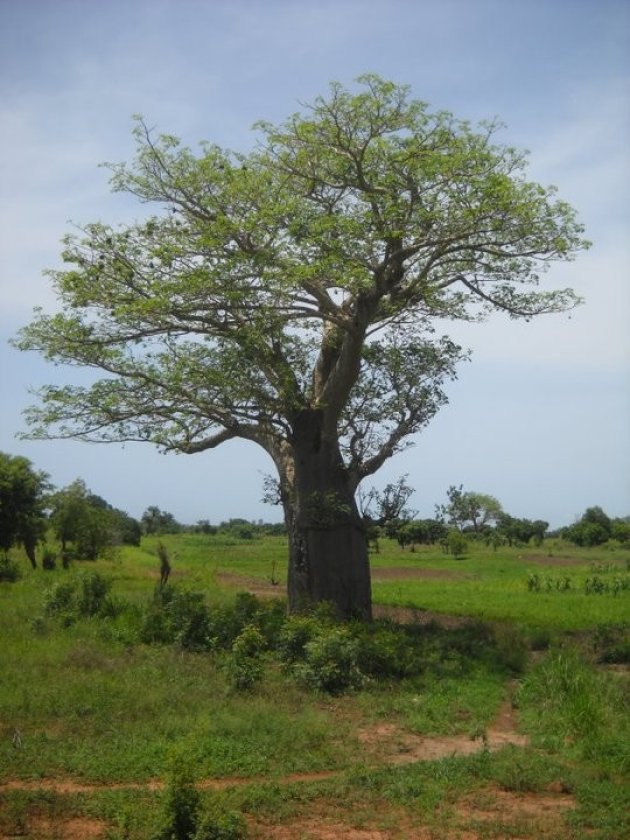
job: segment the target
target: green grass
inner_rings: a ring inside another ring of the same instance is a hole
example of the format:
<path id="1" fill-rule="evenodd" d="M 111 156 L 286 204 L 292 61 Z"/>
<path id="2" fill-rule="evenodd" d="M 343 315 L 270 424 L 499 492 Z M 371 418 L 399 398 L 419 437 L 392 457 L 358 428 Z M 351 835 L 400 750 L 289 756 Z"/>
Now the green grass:
<path id="1" fill-rule="evenodd" d="M 373 592 L 375 602 L 391 606 L 413 607 L 444 613 L 477 617 L 482 620 L 516 622 L 523 626 L 568 631 L 591 629 L 603 623 L 627 621 L 630 610 L 630 589 L 615 597 L 611 594 L 585 594 L 584 585 L 587 578 L 597 574 L 603 579 L 628 575 L 629 550 L 588 550 L 559 545 L 552 556 L 548 556 L 549 549 L 515 549 L 503 548 L 495 552 L 482 546 L 473 546 L 468 556 L 459 561 L 449 558 L 434 547 L 422 547 L 414 553 L 396 550 L 391 542 L 380 554 L 372 556 L 374 581 Z M 378 581 L 378 570 L 401 567 L 415 569 L 420 577 L 416 580 L 406 578 L 399 581 Z M 543 591 L 533 592 L 528 590 L 529 574 L 538 574 L 543 581 Z M 572 589 L 568 591 L 556 591 L 555 582 L 570 578 Z M 544 587 L 548 578 L 554 588 L 548 593 Z M 593 567 L 606 568 L 604 572 L 593 571 Z M 429 577 L 436 571 L 441 577 Z"/>
<path id="2" fill-rule="evenodd" d="M 399 680 L 368 680 L 362 689 L 340 697 L 317 694 L 296 683 L 269 653 L 264 654 L 264 678 L 249 693 L 235 693 L 225 666 L 227 652 L 190 653 L 175 645 L 150 646 L 138 643 L 138 616 L 152 597 L 159 573 L 155 539 L 145 539 L 141 548 L 124 548 L 116 558 L 84 566 L 112 579 L 112 598 L 122 609 L 111 617 L 80 618 L 67 628 L 44 611 L 45 591 L 56 581 L 68 580 L 75 570 L 33 571 L 16 552 L 24 575 L 17 583 L 0 583 L 0 783 L 9 780 L 67 779 L 105 785 L 165 780 L 173 755 L 183 755 L 195 778 L 242 778 L 248 784 L 202 793 L 205 803 L 249 814 L 253 837 L 264 837 L 264 824 L 332 814 L 370 825 L 376 808 L 382 825 L 427 825 L 438 837 L 463 828 L 456 804 L 465 796 L 485 796 L 488 789 L 537 794 L 560 782 L 576 799 L 562 834 L 537 834 L 538 829 L 518 824 L 518 837 L 621 839 L 628 835 L 628 779 L 630 775 L 629 683 L 627 672 L 604 673 L 595 660 L 623 661 L 627 646 L 630 593 L 585 595 L 582 586 L 588 576 L 626 574 L 630 552 L 576 549 L 560 544 L 534 549 L 489 550 L 476 545 L 463 560 L 453 560 L 431 546 L 410 553 L 385 540 L 373 558 L 375 603 L 407 606 L 471 618 L 471 625 L 448 630 L 433 625 L 409 632 L 407 644 L 419 663 L 416 672 Z M 95 817 L 108 823 L 111 840 L 150 840 L 158 829 L 163 791 L 114 788 L 65 794 L 42 790 L 0 790 L 0 833 L 28 835 L 37 816 L 60 821 L 71 816 Z M 286 579 L 286 541 L 275 537 L 238 542 L 216 536 L 188 534 L 162 538 L 171 556 L 175 586 L 204 593 L 209 605 L 225 608 L 233 602 L 239 576 L 269 582 L 274 566 L 280 592 Z M 475 737 L 488 728 L 507 692 L 515 696 L 522 725 L 533 746 L 401 766 L 368 766 L 360 732 L 383 723 L 416 735 Z M 531 592 L 526 585 L 531 572 L 553 579 L 567 575 L 575 584 L 573 591 Z M 287 784 L 283 776 L 335 770 L 335 779 Z M 379 579 L 379 570 L 414 568 L 419 578 Z M 511 829 L 499 820 L 481 836 L 510 836 Z M 376 638 L 382 648 L 397 636 L 385 624 Z M 535 639 L 552 648 L 531 657 L 526 645 Z M 227 588 L 220 581 L 226 571 L 236 576 Z"/>

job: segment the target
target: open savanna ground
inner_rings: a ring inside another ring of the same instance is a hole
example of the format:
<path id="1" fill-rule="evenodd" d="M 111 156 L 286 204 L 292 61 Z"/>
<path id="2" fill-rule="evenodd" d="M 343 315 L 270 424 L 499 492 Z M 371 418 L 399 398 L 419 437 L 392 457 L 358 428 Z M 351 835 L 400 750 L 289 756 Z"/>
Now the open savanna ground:
<path id="1" fill-rule="evenodd" d="M 285 621 L 286 543 L 278 537 L 239 541 L 222 535 L 183 534 L 162 536 L 173 566 L 168 597 L 159 594 L 158 538 L 145 538 L 140 548 L 125 548 L 109 559 L 46 572 L 30 570 L 16 552 L 23 574 L 19 581 L 0 583 L 0 838 L 90 838 L 142 840 L 157 838 L 320 840 L 482 840 L 495 838 L 623 840 L 630 831 L 629 619 L 628 550 L 579 549 L 551 540 L 539 548 L 489 549 L 476 544 L 458 561 L 432 546 L 403 551 L 386 539 L 372 558 L 376 622 L 339 627 L 323 610 L 314 618 Z M 172 816 L 194 813 L 189 829 Z"/>

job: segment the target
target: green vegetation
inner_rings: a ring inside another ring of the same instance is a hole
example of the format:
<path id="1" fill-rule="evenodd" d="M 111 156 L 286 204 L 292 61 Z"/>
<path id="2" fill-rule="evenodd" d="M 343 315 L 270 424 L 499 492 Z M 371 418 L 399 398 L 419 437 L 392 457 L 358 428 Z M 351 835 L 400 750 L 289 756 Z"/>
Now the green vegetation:
<path id="1" fill-rule="evenodd" d="M 0 451 L 0 548 L 3 552 L 4 570 L 3 576 L 6 580 L 9 568 L 7 553 L 13 545 L 22 544 L 32 566 L 36 568 L 35 547 L 45 533 L 46 527 L 44 508 L 45 494 L 49 487 L 47 474 L 40 472 L 36 472 L 28 459 L 20 456 L 12 456 Z"/>
<path id="2" fill-rule="evenodd" d="M 205 142 L 195 153 L 170 134 L 157 135 L 139 117 L 134 133 L 137 151 L 130 164 L 110 164 L 112 187 L 151 208 L 140 220 L 118 226 L 92 222 L 64 238 L 63 268 L 48 272 L 60 305 L 58 313 L 37 312 L 16 343 L 20 349 L 37 351 L 49 360 L 101 372 L 91 384 L 42 387 L 39 403 L 26 414 L 34 438 L 72 438 L 102 442 L 145 441 L 163 450 L 199 454 L 238 437 L 262 447 L 272 460 L 290 543 L 287 601 L 292 613 L 319 601 L 334 603 L 341 617 L 372 617 L 367 548 L 355 493 L 363 480 L 374 474 L 431 420 L 447 399 L 445 387 L 468 354 L 448 336 L 435 334 L 447 321 L 481 321 L 480 315 L 496 312 L 523 319 L 571 310 L 580 300 L 570 289 L 542 289 L 541 278 L 554 262 L 569 260 L 589 246 L 574 210 L 551 189 L 527 179 L 527 154 L 497 142 L 498 121 L 473 124 L 411 97 L 409 88 L 367 73 L 351 89 L 334 82 L 326 93 L 280 124 L 257 123 L 257 140 L 251 153 L 236 153 Z M 494 497 L 468 494 L 465 511 L 455 512 L 454 522 L 471 522 L 475 532 L 502 511 Z"/>
<path id="3" fill-rule="evenodd" d="M 493 795 L 570 797 L 571 807 L 557 824 L 547 825 L 497 810 L 489 835 L 537 838 L 623 840 L 630 827 L 627 816 L 630 738 L 627 664 L 630 658 L 629 590 L 588 595 L 583 584 L 594 577 L 610 580 L 627 575 L 630 551 L 616 547 L 577 548 L 556 539 L 536 548 L 492 548 L 471 539 L 466 555 L 458 560 L 438 546 L 417 546 L 413 553 L 384 538 L 373 562 L 376 607 L 403 606 L 408 609 L 371 623 L 339 623 L 330 608 L 287 618 L 284 600 L 237 592 L 250 586 L 265 595 L 278 593 L 270 575 L 286 576 L 286 540 L 277 537 L 235 538 L 219 531 L 145 536 L 140 547 L 123 547 L 117 556 L 49 571 L 34 569 L 17 549 L 10 555 L 22 577 L 0 583 L 0 633 L 4 676 L 0 685 L 0 834 L 45 837 L 38 818 L 60 826 L 69 818 L 98 819 L 110 840 L 151 840 L 186 837 L 192 840 L 262 838 L 268 825 L 309 823 L 330 814 L 357 827 L 373 825 L 376 801 L 381 827 L 425 825 L 441 838 L 464 828 L 485 837 L 474 815 L 463 818 L 459 802 L 489 802 Z M 528 743 L 493 743 L 493 725 L 503 703 L 511 697 Z M 414 751 L 421 738 L 445 741 L 445 753 L 418 761 Z M 174 559 L 172 580 L 160 587 L 159 541 Z M 535 573 L 543 581 L 570 578 L 572 587 L 529 589 L 528 580 Z M 457 754 L 459 743 L 477 745 L 475 754 Z"/>

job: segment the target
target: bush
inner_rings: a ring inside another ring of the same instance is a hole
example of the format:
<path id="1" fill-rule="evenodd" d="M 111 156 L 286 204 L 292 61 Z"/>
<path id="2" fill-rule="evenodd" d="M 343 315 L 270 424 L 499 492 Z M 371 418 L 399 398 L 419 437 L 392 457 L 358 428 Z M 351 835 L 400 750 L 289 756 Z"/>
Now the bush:
<path id="1" fill-rule="evenodd" d="M 163 824 L 158 833 L 154 836 L 154 840 L 193 840 L 196 834 L 200 802 L 200 796 L 194 785 L 192 775 L 180 761 L 175 766 L 172 772 L 166 792 L 163 814 Z"/>
<path id="2" fill-rule="evenodd" d="M 22 575 L 21 571 L 17 563 L 9 559 L 8 555 L 0 557 L 0 582 L 4 581 L 7 582 L 16 582 Z"/>
<path id="3" fill-rule="evenodd" d="M 112 605 L 108 598 L 112 583 L 97 572 L 83 572 L 79 578 L 79 584 L 76 605 L 77 610 L 80 615 L 86 617 L 91 617 L 107 613 L 111 614 L 111 609 Z"/>
<path id="4" fill-rule="evenodd" d="M 111 581 L 105 578 L 97 572 L 89 571 L 66 580 L 60 581 L 54 584 L 44 593 L 44 607 L 46 614 L 60 617 L 66 625 L 73 623 L 79 618 L 88 618 L 115 614 L 114 605 L 108 596 L 111 589 Z"/>
<path id="5" fill-rule="evenodd" d="M 51 571 L 56 568 L 56 564 L 57 556 L 56 552 L 49 547 L 46 547 L 43 552 L 42 559 L 42 567 L 44 570 Z"/>
<path id="6" fill-rule="evenodd" d="M 199 826 L 194 836 L 193 840 L 246 840 L 248 835 L 247 828 L 245 821 L 241 815 L 235 812 L 231 812 L 224 815 L 216 815 L 208 814 L 200 821 Z"/>
<path id="7" fill-rule="evenodd" d="M 304 645 L 304 660 L 293 664 L 292 671 L 298 680 L 313 689 L 331 694 L 340 694 L 347 690 L 359 689 L 365 682 L 365 677 L 359 668 L 360 644 L 347 627 L 321 628 L 318 634 Z"/>
<path id="8" fill-rule="evenodd" d="M 209 612 L 202 593 L 180 590 L 170 586 L 156 588 L 152 602 L 147 609 L 140 633 L 141 642 L 162 644 L 175 643 L 187 650 L 206 650 L 211 647 L 211 632 Z"/>
<path id="9" fill-rule="evenodd" d="M 378 679 L 401 679 L 419 674 L 424 670 L 426 657 L 423 646 L 418 638 L 405 628 L 385 625 L 364 626 L 357 627 L 360 644 L 359 668 L 365 675 Z"/>
<path id="10" fill-rule="evenodd" d="M 446 553 L 452 554 L 457 559 L 459 559 L 465 555 L 468 549 L 468 541 L 458 529 L 450 529 L 445 539 L 444 546 Z"/>
<path id="11" fill-rule="evenodd" d="M 296 615 L 288 618 L 284 624 L 279 635 L 277 650 L 282 661 L 285 665 L 290 666 L 305 658 L 305 646 L 323 630 L 321 623 L 312 616 Z"/>
<path id="12" fill-rule="evenodd" d="M 51 586 L 44 594 L 44 609 L 46 614 L 57 616 L 74 612 L 74 598 L 77 584 L 75 579 L 59 581 Z"/>
<path id="13" fill-rule="evenodd" d="M 233 812 L 223 814 L 210 811 L 201 815 L 200 796 L 195 786 L 193 776 L 181 758 L 176 758 L 174 764 L 166 792 L 163 809 L 162 826 L 152 840 L 246 840 L 247 834 L 246 823 L 240 814 Z"/>
<path id="14" fill-rule="evenodd" d="M 266 645 L 266 641 L 259 629 L 252 625 L 248 625 L 239 634 L 232 645 L 231 656 L 228 661 L 228 674 L 233 688 L 238 691 L 248 691 L 263 678 L 263 666 L 262 655 Z"/>

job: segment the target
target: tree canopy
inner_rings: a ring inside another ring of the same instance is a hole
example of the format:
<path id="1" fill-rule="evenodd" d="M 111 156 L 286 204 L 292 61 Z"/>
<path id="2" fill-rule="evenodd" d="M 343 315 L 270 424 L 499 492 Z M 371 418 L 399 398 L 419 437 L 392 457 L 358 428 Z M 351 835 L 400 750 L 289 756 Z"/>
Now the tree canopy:
<path id="1" fill-rule="evenodd" d="M 6 554 L 13 545 L 19 543 L 23 545 L 32 566 L 36 568 L 35 546 L 45 534 L 46 522 L 45 506 L 47 492 L 50 486 L 47 473 L 34 470 L 30 460 L 21 456 L 13 456 L 0 452 L 0 547 Z"/>
<path id="2" fill-rule="evenodd" d="M 67 558 L 70 544 L 77 559 L 95 560 L 109 551 L 116 545 L 124 544 L 139 545 L 141 533 L 140 524 L 128 514 L 115 508 L 96 494 L 91 493 L 82 479 L 77 479 L 68 486 L 54 493 L 50 498 L 50 523 L 55 534 L 61 545 L 63 553 Z"/>
<path id="3" fill-rule="evenodd" d="M 36 350 L 52 361 L 90 368 L 104 375 L 89 386 L 47 386 L 27 416 L 31 436 L 76 438 L 91 441 L 148 441 L 167 451 L 197 453 L 238 437 L 262 446 L 276 465 L 291 545 L 289 592 L 291 609 L 321 598 L 335 601 L 341 613 L 370 615 L 370 587 L 363 528 L 354 497 L 358 484 L 404 447 L 447 400 L 443 387 L 466 354 L 447 336 L 436 335 L 437 324 L 450 319 L 476 320 L 497 309 L 517 319 L 564 311 L 578 302 L 571 289 L 543 290 L 538 281 L 554 261 L 570 259 L 587 244 L 573 210 L 553 190 L 526 180 L 526 155 L 496 141 L 497 123 L 470 124 L 411 98 L 409 88 L 366 74 L 353 92 L 339 84 L 279 126 L 258 123 L 258 143 L 250 154 L 238 154 L 205 142 L 196 154 L 171 135 L 155 135 L 141 119 L 135 126 L 137 152 L 132 164 L 111 164 L 113 190 L 129 193 L 157 211 L 138 222 L 116 227 L 98 221 L 65 237 L 64 269 L 49 272 L 62 308 L 56 315 L 39 312 L 17 341 L 20 348 Z"/>
<path id="4" fill-rule="evenodd" d="M 481 532 L 486 527 L 497 522 L 503 512 L 500 502 L 494 496 L 471 491 L 464 491 L 462 486 L 450 486 L 447 492 L 448 504 L 439 506 L 438 513 L 445 517 L 450 524 L 456 526 L 462 531 L 468 528 L 477 533 Z"/>

